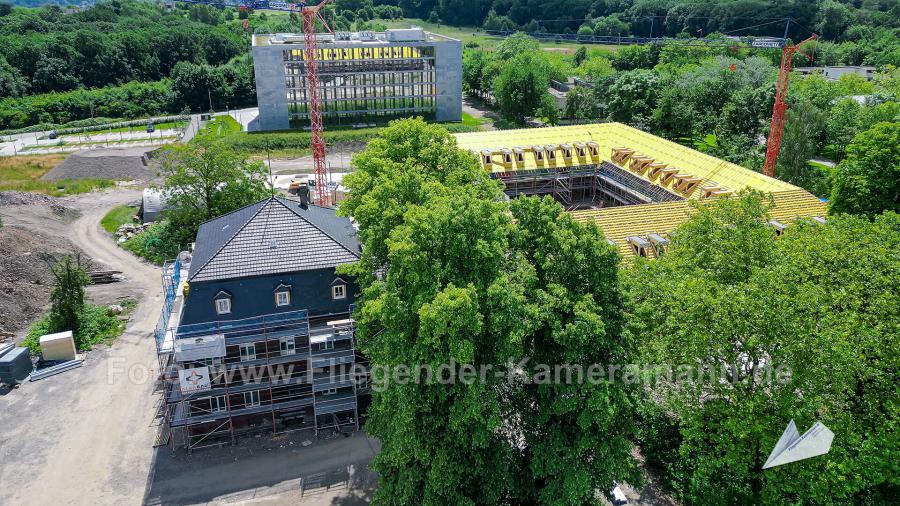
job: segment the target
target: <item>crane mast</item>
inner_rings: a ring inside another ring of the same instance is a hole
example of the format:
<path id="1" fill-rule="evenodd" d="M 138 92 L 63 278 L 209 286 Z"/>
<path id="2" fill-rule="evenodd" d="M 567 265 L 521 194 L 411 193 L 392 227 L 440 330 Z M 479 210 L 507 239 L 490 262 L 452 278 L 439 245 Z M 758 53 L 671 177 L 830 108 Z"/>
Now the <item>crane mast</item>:
<path id="1" fill-rule="evenodd" d="M 308 106 L 311 132 L 311 145 L 314 163 L 315 177 L 315 201 L 317 205 L 326 207 L 330 205 L 325 176 L 326 172 L 324 130 L 322 121 L 321 104 L 319 98 L 318 55 L 317 49 L 316 20 L 320 18 L 327 29 L 328 25 L 322 17 L 320 11 L 329 0 L 324 0 L 316 6 L 307 6 L 300 3 L 300 12 L 303 18 L 303 26 L 305 38 L 305 64 Z"/>
<path id="2" fill-rule="evenodd" d="M 813 34 L 812 36 L 796 45 L 784 45 L 782 52 L 782 59 L 776 86 L 776 92 L 768 139 L 765 163 L 763 172 L 766 176 L 773 177 L 783 134 L 785 113 L 787 109 L 787 95 L 789 78 L 794 53 L 800 48 L 806 44 L 817 39 L 817 35 Z M 801 52 L 805 56 L 812 61 L 811 56 Z"/>

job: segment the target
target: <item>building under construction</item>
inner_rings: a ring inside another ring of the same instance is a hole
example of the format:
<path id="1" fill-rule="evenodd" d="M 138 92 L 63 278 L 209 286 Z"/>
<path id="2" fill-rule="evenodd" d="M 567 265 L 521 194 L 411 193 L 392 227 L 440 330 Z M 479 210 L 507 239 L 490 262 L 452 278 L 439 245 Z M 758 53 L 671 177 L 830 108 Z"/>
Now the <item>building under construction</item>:
<path id="1" fill-rule="evenodd" d="M 439 121 L 460 121 L 462 96 L 461 44 L 458 40 L 425 31 L 419 28 L 388 30 L 384 32 L 344 32 L 316 34 L 319 89 L 318 96 L 324 123 L 357 126 L 376 124 L 396 117 L 419 116 Z M 254 34 L 252 44 L 259 111 L 258 130 L 272 130 L 309 127 L 308 90 L 306 80 L 305 36 L 301 34 Z"/>
<path id="2" fill-rule="evenodd" d="M 161 427 L 157 443 L 190 449 L 233 442 L 241 435 L 257 432 L 279 433 L 301 429 L 314 433 L 357 430 L 369 400 L 367 361 L 357 353 L 351 311 L 357 288 L 352 281 L 336 273 L 335 267 L 358 261 L 359 247 L 351 221 L 335 216 L 336 211 L 273 197 L 201 224 L 194 251 L 164 266 L 163 282 L 165 302 L 155 335 L 161 373 L 159 379 Z"/>
<path id="3" fill-rule="evenodd" d="M 576 220 L 597 222 L 610 242 L 614 243 L 626 258 L 633 255 L 651 257 L 661 254 L 668 245 L 668 234 L 689 218 L 696 208 L 689 201 L 709 199 L 730 195 L 745 189 L 755 189 L 772 194 L 775 205 L 771 212 L 771 225 L 779 232 L 798 217 L 822 220 L 826 212 L 824 203 L 804 189 L 705 154 L 620 123 L 605 123 L 588 125 L 456 134 L 458 146 L 477 154 L 483 167 L 504 184 L 506 194 L 512 198 L 524 195 L 550 195 L 574 215 Z"/>

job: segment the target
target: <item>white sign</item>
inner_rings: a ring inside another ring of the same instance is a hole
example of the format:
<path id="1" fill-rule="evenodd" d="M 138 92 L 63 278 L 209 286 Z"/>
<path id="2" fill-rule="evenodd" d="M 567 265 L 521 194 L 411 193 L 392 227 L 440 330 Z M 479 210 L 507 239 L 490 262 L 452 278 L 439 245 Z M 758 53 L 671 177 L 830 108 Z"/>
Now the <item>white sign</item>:
<path id="1" fill-rule="evenodd" d="M 211 389 L 209 370 L 208 366 L 199 367 L 179 370 L 179 376 L 180 386 L 182 393 L 189 393 L 207 391 Z"/>
<path id="2" fill-rule="evenodd" d="M 764 48 L 778 48 L 782 47 L 782 43 L 778 41 L 755 40 L 751 42 L 751 47 Z"/>

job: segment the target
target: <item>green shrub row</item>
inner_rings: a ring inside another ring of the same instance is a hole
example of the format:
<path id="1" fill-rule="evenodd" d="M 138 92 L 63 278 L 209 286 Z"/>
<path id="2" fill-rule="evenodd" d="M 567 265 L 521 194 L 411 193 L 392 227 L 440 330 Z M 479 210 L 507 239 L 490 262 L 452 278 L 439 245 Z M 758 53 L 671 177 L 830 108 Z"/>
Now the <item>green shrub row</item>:
<path id="1" fill-rule="evenodd" d="M 52 93 L 0 100 L 0 128 L 17 129 L 36 124 L 65 124 L 73 120 L 98 116 L 117 118 L 139 118 L 161 114 L 174 108 L 174 97 L 169 80 L 142 83 L 132 82 L 124 85 L 95 89 L 81 89 L 60 93 Z"/>

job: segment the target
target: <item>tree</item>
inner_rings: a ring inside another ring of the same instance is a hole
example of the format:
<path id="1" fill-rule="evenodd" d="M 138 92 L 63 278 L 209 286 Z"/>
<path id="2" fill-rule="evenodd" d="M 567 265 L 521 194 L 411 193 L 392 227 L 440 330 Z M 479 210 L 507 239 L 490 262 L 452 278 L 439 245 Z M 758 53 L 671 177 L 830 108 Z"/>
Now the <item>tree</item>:
<path id="1" fill-rule="evenodd" d="M 376 379 L 366 430 L 383 444 L 372 465 L 381 478 L 374 503 L 480 504 L 557 502 L 590 503 L 597 488 L 607 488 L 611 480 L 625 478 L 630 471 L 631 391 L 615 379 L 591 384 L 564 384 L 530 381 L 539 363 L 585 366 L 600 360 L 626 361 L 630 343 L 623 332 L 622 307 L 617 279 L 617 253 L 594 226 L 577 224 L 553 200 L 521 199 L 510 205 L 503 197 L 501 186 L 489 177 L 472 154 L 458 149 L 445 129 L 419 120 L 396 120 L 352 160 L 356 170 L 344 180 L 352 191 L 338 211 L 357 220 L 363 255 L 359 263 L 343 268 L 359 280 L 363 291 L 355 313 L 358 341 L 375 369 L 386 374 Z M 429 381 L 421 366 L 441 373 L 445 381 Z M 493 372 L 464 382 L 465 370 Z"/>
<path id="2" fill-rule="evenodd" d="M 224 145 L 215 143 L 175 145 L 164 148 L 162 155 L 163 160 L 161 174 L 164 178 L 163 192 L 167 195 L 168 210 L 166 215 L 171 224 L 170 230 L 177 234 L 178 244 L 185 244 L 192 241 L 201 222 L 214 218 L 250 204 L 272 194 L 266 167 L 260 162 L 250 160 Z"/>
<path id="3" fill-rule="evenodd" d="M 847 145 L 852 141 L 858 130 L 858 117 L 860 116 L 862 107 L 853 98 L 845 98 L 838 101 L 831 110 L 828 116 L 826 124 L 826 135 L 827 143 L 834 147 L 835 161 L 838 162 L 843 159 Z"/>
<path id="4" fill-rule="evenodd" d="M 650 124 L 653 112 L 659 101 L 663 87 L 658 73 L 651 70 L 633 70 L 618 73 L 606 91 L 608 95 L 606 103 L 606 107 L 610 120 L 622 122 L 639 127 L 646 127 Z"/>
<path id="5" fill-rule="evenodd" d="M 617 17 L 613 16 L 607 16 L 596 19 L 594 25 L 594 34 L 598 36 L 629 36 L 629 25 Z"/>
<path id="6" fill-rule="evenodd" d="M 564 115 L 565 119 L 572 119 L 578 121 L 597 120 L 600 116 L 601 112 L 591 89 L 583 86 L 577 86 L 567 94 Z"/>
<path id="7" fill-rule="evenodd" d="M 643 336 L 642 359 L 647 364 L 669 364 L 653 370 L 647 379 L 650 389 L 643 403 L 641 444 L 649 461 L 661 467 L 665 479 L 686 504 L 880 503 L 896 485 L 887 469 L 896 458 L 897 446 L 889 442 L 897 426 L 897 411 L 883 396 L 891 397 L 897 357 L 886 358 L 898 344 L 894 328 L 900 321 L 891 301 L 900 296 L 900 282 L 890 273 L 899 266 L 889 252 L 900 246 L 900 217 L 892 213 L 878 218 L 874 224 L 854 217 L 828 217 L 828 224 L 794 223 L 779 240 L 767 225 L 769 202 L 758 193 L 701 206 L 693 218 L 673 234 L 673 244 L 665 255 L 649 264 L 639 263 L 626 276 L 633 305 L 629 320 L 632 334 Z M 820 420 L 843 438 L 836 438 L 828 455 L 762 472 L 761 466 L 790 418 L 805 428 Z"/>
<path id="8" fill-rule="evenodd" d="M 77 334 L 80 326 L 80 316 L 85 305 L 84 296 L 84 287 L 91 283 L 91 279 L 87 274 L 80 254 L 73 257 L 67 254 L 50 268 L 55 280 L 55 285 L 50 294 L 51 312 L 51 324 L 54 331 L 71 331 Z"/>
<path id="9" fill-rule="evenodd" d="M 816 167 L 810 166 L 809 161 L 818 152 L 818 141 L 822 133 L 825 115 L 812 104 L 805 102 L 799 102 L 792 105 L 786 115 L 785 124 L 782 142 L 777 161 L 775 172 L 777 178 L 804 188 L 815 194 L 827 194 L 826 184 L 826 176 Z"/>
<path id="10" fill-rule="evenodd" d="M 579 46 L 578 51 L 577 49 L 573 57 L 573 66 L 577 67 L 581 66 L 583 62 L 587 59 L 587 50 L 586 46 Z"/>
<path id="11" fill-rule="evenodd" d="M 522 293 L 526 301 L 514 335 L 521 334 L 522 356 L 531 358 L 524 368 L 527 378 L 539 378 L 544 365 L 565 365 L 573 372 L 573 379 L 556 382 L 526 382 L 513 394 L 515 411 L 507 419 L 519 421 L 516 432 L 523 434 L 522 466 L 514 483 L 521 485 L 513 495 L 523 504 L 593 504 L 597 490 L 607 490 L 614 480 L 621 480 L 631 475 L 632 397 L 632 385 L 627 385 L 619 375 L 608 376 L 598 383 L 577 381 L 574 376 L 581 370 L 585 374 L 598 364 L 626 364 L 631 353 L 631 342 L 624 332 L 624 317 L 618 279 L 618 251 L 606 242 L 597 226 L 576 223 L 550 196 L 541 199 L 524 197 L 513 200 L 510 207 L 516 224 L 512 238 L 512 246 L 522 260 L 510 285 L 516 294 Z"/>
<path id="12" fill-rule="evenodd" d="M 418 378 L 420 365 L 428 364 L 434 372 L 444 363 L 454 375 L 462 365 L 500 364 L 509 356 L 504 336 L 492 333 L 486 312 L 492 293 L 501 293 L 500 278 L 510 218 L 500 211 L 500 187 L 482 171 L 475 157 L 456 149 L 447 131 L 419 120 L 396 121 L 352 160 L 357 170 L 345 180 L 353 195 L 341 205 L 340 212 L 355 216 L 363 246 L 363 258 L 353 269 L 365 293 L 356 310 L 358 342 L 373 366 L 387 370 L 409 367 Z M 467 504 L 498 502 L 508 486 L 510 451 L 500 433 L 502 423 L 497 379 L 489 378 L 484 382 L 387 382 L 375 390 L 365 429 L 381 440 L 382 448 L 372 464 L 381 478 L 374 499 L 374 503 L 419 503 Z M 380 281 L 372 274 L 380 269 L 384 273 Z"/>
<path id="13" fill-rule="evenodd" d="M 873 215 L 888 211 L 900 212 L 900 122 L 883 122 L 876 124 L 871 128 L 858 134 L 847 148 L 847 157 L 836 167 L 831 186 L 830 212 L 843 213 Z"/>
<path id="14" fill-rule="evenodd" d="M 494 83 L 493 94 L 499 105 L 501 112 L 505 118 L 520 125 L 524 124 L 527 116 L 544 116 L 550 118 L 552 123 L 556 118 L 557 110 L 556 106 L 548 91 L 551 78 L 549 64 L 543 54 L 532 52 L 521 52 L 506 64 Z"/>
<path id="15" fill-rule="evenodd" d="M 25 94 L 28 88 L 28 84 L 26 80 L 17 69 L 8 64 L 6 59 L 0 56 L 0 99 L 8 97 L 16 98 Z"/>
<path id="16" fill-rule="evenodd" d="M 65 61 L 59 58 L 53 57 L 43 57 L 37 62 L 32 84 L 33 89 L 38 92 L 61 91 L 71 90 L 77 87 L 80 83 L 77 77 L 71 73 L 70 65 Z"/>
<path id="17" fill-rule="evenodd" d="M 495 59 L 501 61 L 508 62 L 520 54 L 538 52 L 540 48 L 538 40 L 522 32 L 518 32 L 505 38 L 498 44 L 494 54 Z"/>
<path id="18" fill-rule="evenodd" d="M 828 40 L 840 40 L 842 36 L 849 25 L 853 18 L 853 13 L 851 8 L 844 4 L 833 0 L 825 0 L 819 5 L 818 20 L 816 27 L 817 32 L 824 38 Z"/>

